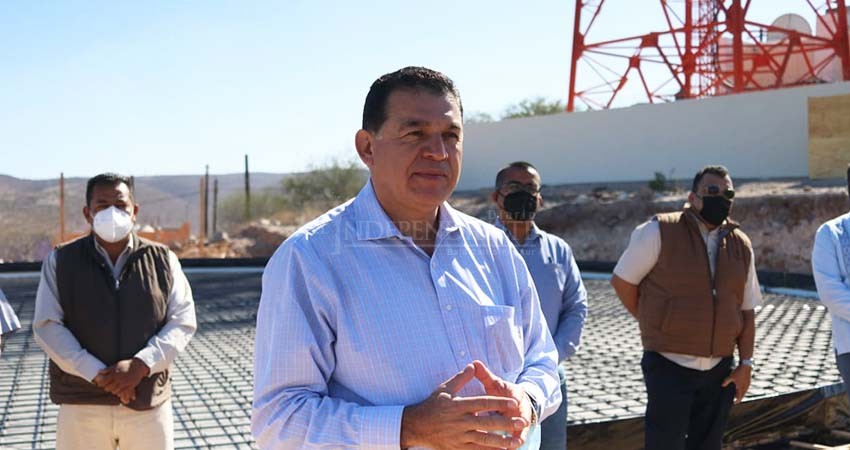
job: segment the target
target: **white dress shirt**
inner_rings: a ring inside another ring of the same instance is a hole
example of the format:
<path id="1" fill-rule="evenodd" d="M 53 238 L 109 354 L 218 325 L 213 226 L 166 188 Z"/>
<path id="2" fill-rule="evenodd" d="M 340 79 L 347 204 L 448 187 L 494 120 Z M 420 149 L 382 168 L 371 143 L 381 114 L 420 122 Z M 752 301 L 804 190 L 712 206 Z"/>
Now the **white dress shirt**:
<path id="1" fill-rule="evenodd" d="M 59 301 L 56 277 L 56 250 L 53 250 L 42 264 L 41 277 L 36 296 L 36 303 L 33 321 L 33 331 L 37 343 L 60 368 L 67 373 L 92 381 L 106 365 L 82 347 L 77 339 L 64 325 L 64 314 Z M 169 261 L 173 282 L 168 298 L 166 312 L 166 323 L 156 335 L 150 338 L 146 346 L 134 355 L 149 367 L 151 375 L 165 370 L 188 344 L 197 327 L 193 299 L 191 289 L 176 255 L 169 250 Z M 133 248 L 131 235 L 128 245 L 114 264 L 104 249 L 95 241 L 96 249 L 105 259 L 117 280 Z"/>
<path id="2" fill-rule="evenodd" d="M 633 232 L 628 246 L 615 267 L 614 274 L 631 284 L 638 285 L 657 263 L 660 254 L 661 244 L 660 226 L 656 220 L 650 220 L 637 227 Z M 747 276 L 741 310 L 751 310 L 762 303 L 761 291 L 756 274 L 754 262 L 755 259 L 751 249 L 750 266 Z M 723 359 L 718 357 L 705 357 L 666 352 L 661 352 L 664 357 L 682 366 L 696 370 L 707 371 L 716 366 Z M 702 222 L 698 222 L 701 235 L 706 245 L 712 278 L 714 276 L 720 228 L 709 231 Z"/>
<path id="3" fill-rule="evenodd" d="M 491 225 L 458 212 L 445 203 L 439 209 L 439 229 L 431 258 L 396 228 L 379 204 L 369 181 L 356 198 L 307 224 L 281 245 L 265 268 L 257 322 L 254 373 L 253 435 L 262 449 L 399 449 L 402 408 L 423 401 L 440 385 L 474 360 L 482 360 L 497 376 L 521 386 L 543 407 L 542 420 L 560 406 L 556 348 L 546 326 L 532 279 L 522 259 L 505 234 Z M 459 392 L 461 396 L 484 395 L 482 384 L 472 381 Z"/>
<path id="4" fill-rule="evenodd" d="M 812 270 L 819 297 L 822 303 L 827 306 L 832 318 L 833 343 L 838 354 L 850 353 L 850 280 L 848 263 L 850 265 L 850 212 L 828 221 L 820 226 L 816 234 L 812 255 Z"/>

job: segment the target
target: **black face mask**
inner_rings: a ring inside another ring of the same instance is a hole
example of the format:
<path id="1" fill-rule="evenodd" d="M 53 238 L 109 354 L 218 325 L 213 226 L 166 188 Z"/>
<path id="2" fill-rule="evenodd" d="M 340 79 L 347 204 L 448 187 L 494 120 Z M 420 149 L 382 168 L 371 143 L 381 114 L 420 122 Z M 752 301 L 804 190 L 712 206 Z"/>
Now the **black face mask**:
<path id="1" fill-rule="evenodd" d="M 731 208 L 732 202 L 723 197 L 717 196 L 703 196 L 702 201 L 703 205 L 700 214 L 703 219 L 710 224 L 717 226 L 720 226 L 728 217 Z"/>
<path id="2" fill-rule="evenodd" d="M 536 196 L 524 191 L 518 191 L 505 196 L 503 202 L 503 207 L 512 220 L 523 221 L 532 220 L 536 211 L 538 202 Z"/>

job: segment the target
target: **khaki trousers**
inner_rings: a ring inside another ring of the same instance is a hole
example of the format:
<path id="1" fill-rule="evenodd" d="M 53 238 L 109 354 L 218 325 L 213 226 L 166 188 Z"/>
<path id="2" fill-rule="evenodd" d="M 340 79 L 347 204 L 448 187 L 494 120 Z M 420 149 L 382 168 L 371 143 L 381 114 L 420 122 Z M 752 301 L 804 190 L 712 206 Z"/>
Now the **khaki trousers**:
<path id="1" fill-rule="evenodd" d="M 56 439 L 57 450 L 130 450 L 173 450 L 173 421 L 171 399 L 158 407 L 143 411 L 136 411 L 121 405 L 116 406 L 100 405 L 78 405 L 64 404 L 60 406 L 57 422 Z"/>

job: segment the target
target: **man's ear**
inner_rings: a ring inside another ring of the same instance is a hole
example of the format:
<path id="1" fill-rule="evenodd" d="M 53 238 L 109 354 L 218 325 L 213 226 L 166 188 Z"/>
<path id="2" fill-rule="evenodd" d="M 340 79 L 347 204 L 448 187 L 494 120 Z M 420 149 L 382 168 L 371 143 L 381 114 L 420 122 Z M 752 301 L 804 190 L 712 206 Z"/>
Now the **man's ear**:
<path id="1" fill-rule="evenodd" d="M 135 222 L 136 217 L 137 218 L 140 208 L 138 203 L 134 203 L 133 208 L 133 213 L 132 215 Z"/>
<path id="2" fill-rule="evenodd" d="M 82 210 L 82 212 L 87 222 L 91 225 L 93 224 L 93 218 L 90 213 L 90 210 L 88 206 L 84 206 Z"/>
<path id="3" fill-rule="evenodd" d="M 371 132 L 360 128 L 355 135 L 355 145 L 357 153 L 361 160 L 367 167 L 371 168 L 374 164 L 373 143 L 374 137 Z"/>
<path id="4" fill-rule="evenodd" d="M 696 200 L 696 196 L 694 192 L 692 191 L 688 193 L 688 198 L 687 200 L 690 205 L 696 209 L 695 200 Z"/>
<path id="5" fill-rule="evenodd" d="M 498 204 L 498 198 L 499 192 L 497 191 L 493 191 L 491 194 L 491 199 L 497 206 Z"/>

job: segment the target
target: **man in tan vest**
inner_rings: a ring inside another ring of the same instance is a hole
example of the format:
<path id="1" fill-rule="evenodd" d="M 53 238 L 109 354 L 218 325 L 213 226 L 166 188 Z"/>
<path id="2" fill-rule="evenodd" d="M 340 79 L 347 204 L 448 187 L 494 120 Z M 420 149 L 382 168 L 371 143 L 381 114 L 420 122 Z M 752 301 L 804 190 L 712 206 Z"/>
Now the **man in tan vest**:
<path id="1" fill-rule="evenodd" d="M 761 303 L 761 298 L 750 241 L 735 222 L 728 219 L 734 196 L 733 184 L 727 169 L 722 166 L 706 166 L 696 173 L 684 211 L 657 215 L 634 230 L 628 247 L 615 268 L 611 283 L 626 309 L 638 319 L 644 351 L 641 363 L 647 392 L 647 406 L 645 420 L 645 450 L 719 450 L 731 406 L 743 398 L 750 384 L 755 333 L 754 307 Z M 737 346 L 740 360 L 733 370 L 733 353 Z"/>
<path id="2" fill-rule="evenodd" d="M 43 262 L 32 327 L 36 341 L 50 358 L 50 399 L 60 405 L 56 430 L 56 449 L 64 450 L 145 450 L 173 449 L 173 424 L 170 398 L 171 388 L 170 365 L 188 343 L 197 328 L 192 293 L 177 257 L 165 246 L 140 238 L 132 231 L 139 208 L 134 200 L 129 178 L 114 174 L 102 174 L 88 180 L 83 214 L 92 228 L 91 234 L 56 248 Z"/>

